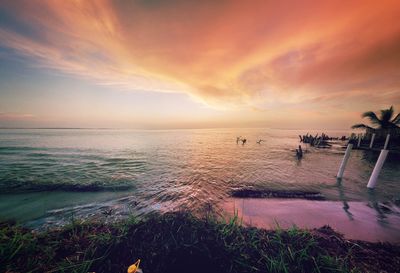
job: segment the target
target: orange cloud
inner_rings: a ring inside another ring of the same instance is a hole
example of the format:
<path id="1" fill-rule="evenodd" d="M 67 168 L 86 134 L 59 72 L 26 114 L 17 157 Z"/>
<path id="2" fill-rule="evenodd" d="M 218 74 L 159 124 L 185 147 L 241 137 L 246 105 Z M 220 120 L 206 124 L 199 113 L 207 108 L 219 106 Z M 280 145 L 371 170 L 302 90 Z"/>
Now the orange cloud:
<path id="1" fill-rule="evenodd" d="M 382 104 L 400 104 L 400 22 L 398 18 L 400 7 L 399 1 L 278 1 L 158 1 L 154 0 L 124 1 L 78 1 L 7 1 L 0 4 L 1 8 L 14 15 L 22 25 L 31 30 L 26 32 L 20 31 L 11 24 L 0 26 L 0 43 L 34 59 L 42 66 L 93 79 L 100 84 L 110 85 L 125 89 L 170 92 L 184 92 L 211 105 L 249 105 L 254 109 L 288 106 L 296 108 L 308 103 L 312 107 L 350 107 L 349 100 L 359 100 L 375 91 L 374 97 Z"/>

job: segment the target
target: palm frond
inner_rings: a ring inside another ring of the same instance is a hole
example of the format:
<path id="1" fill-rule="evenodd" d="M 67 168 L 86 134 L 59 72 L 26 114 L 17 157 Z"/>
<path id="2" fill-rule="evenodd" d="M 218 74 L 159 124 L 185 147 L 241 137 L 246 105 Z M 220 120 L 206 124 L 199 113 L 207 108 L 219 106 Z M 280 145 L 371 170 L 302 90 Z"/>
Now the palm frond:
<path id="1" fill-rule="evenodd" d="M 397 115 L 391 122 L 394 124 L 400 124 L 400 113 L 398 114 Z"/>
<path id="2" fill-rule="evenodd" d="M 391 119 L 393 115 L 393 106 L 392 106 L 388 109 L 381 110 L 381 116 L 380 118 L 381 122 L 386 123 L 390 122 Z"/>
<path id="3" fill-rule="evenodd" d="M 392 118 L 394 114 L 394 109 L 392 105 L 390 108 L 386 109 L 380 110 L 380 116 L 378 117 L 374 112 L 370 111 L 363 113 L 362 116 L 364 118 L 368 118 L 373 125 L 377 125 L 377 129 L 381 129 L 400 128 L 397 124 L 400 124 L 400 114 L 396 115 L 397 116 L 392 119 Z M 352 127 L 353 129 L 360 128 L 372 128 L 363 124 L 357 124 Z"/>
<path id="4" fill-rule="evenodd" d="M 373 128 L 364 124 L 356 124 L 354 125 L 350 128 L 355 129 L 365 129 L 370 128 L 368 129 L 373 129 Z"/>
<path id="5" fill-rule="evenodd" d="M 363 113 L 362 116 L 364 118 L 368 118 L 371 122 L 371 123 L 379 125 L 381 124 L 380 120 L 376 115 L 374 112 L 370 111 Z"/>

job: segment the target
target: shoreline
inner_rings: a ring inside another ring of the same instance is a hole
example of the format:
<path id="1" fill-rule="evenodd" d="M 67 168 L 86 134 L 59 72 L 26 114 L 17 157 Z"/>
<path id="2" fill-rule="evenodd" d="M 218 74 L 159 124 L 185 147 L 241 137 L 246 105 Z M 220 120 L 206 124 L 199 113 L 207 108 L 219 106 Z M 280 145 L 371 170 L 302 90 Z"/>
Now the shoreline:
<path id="1" fill-rule="evenodd" d="M 274 190 L 244 189 L 242 190 L 233 190 L 229 196 L 215 203 L 208 203 L 194 209 L 184 208 L 196 215 L 207 207 L 214 207 L 219 215 L 231 217 L 237 212 L 245 225 L 269 229 L 275 229 L 278 223 L 281 227 L 289 228 L 295 225 L 301 228 L 318 228 L 324 225 L 329 225 L 348 238 L 375 242 L 379 241 L 400 242 L 400 209 L 398 200 L 384 201 L 373 198 L 366 200 L 327 199 L 319 192 L 292 190 Z M 122 192 L 114 192 L 111 199 L 108 192 L 91 192 L 89 198 L 96 198 L 95 202 L 88 204 L 85 200 L 87 192 L 54 192 L 58 195 L 48 195 L 44 196 L 40 193 L 34 193 L 18 193 L 18 199 L 15 199 L 16 195 L 1 195 L 4 199 L 0 206 L 3 212 L 0 221 L 15 221 L 28 228 L 39 230 L 61 227 L 69 222 L 71 218 L 80 219 L 90 219 L 96 221 L 117 222 L 129 217 L 133 214 L 146 217 L 146 214 L 175 212 L 178 208 L 170 207 L 165 202 L 163 206 L 155 206 L 148 210 L 149 206 L 140 202 L 129 194 Z M 59 202 L 65 199 L 66 203 L 54 208 L 43 207 L 37 204 L 35 200 L 40 200 L 47 204 L 55 199 Z M 20 204 L 22 199 L 26 204 L 21 208 L 32 207 L 31 211 L 23 210 L 14 204 Z M 357 231 L 359 226 L 366 227 L 361 232 Z M 134 206 L 135 210 L 131 211 L 129 206 Z M 78 200 L 78 204 L 70 205 Z"/>
<path id="2" fill-rule="evenodd" d="M 223 220 L 211 212 L 198 219 L 185 211 L 151 216 L 141 220 L 132 217 L 124 221 L 112 224 L 106 224 L 102 222 L 72 222 L 67 226 L 38 233 L 15 225 L 4 223 L 0 224 L 0 242 L 3 252 L 0 264 L 0 271 L 9 272 L 28 272 L 35 270 L 39 272 L 59 271 L 64 272 L 124 272 L 139 258 L 144 272 L 162 273 L 199 272 L 328 272 L 377 272 L 381 270 L 392 273 L 400 267 L 400 245 L 376 243 L 348 240 L 327 226 L 317 229 L 307 230 L 298 228 L 267 230 L 242 226 L 238 214 L 227 220 Z"/>

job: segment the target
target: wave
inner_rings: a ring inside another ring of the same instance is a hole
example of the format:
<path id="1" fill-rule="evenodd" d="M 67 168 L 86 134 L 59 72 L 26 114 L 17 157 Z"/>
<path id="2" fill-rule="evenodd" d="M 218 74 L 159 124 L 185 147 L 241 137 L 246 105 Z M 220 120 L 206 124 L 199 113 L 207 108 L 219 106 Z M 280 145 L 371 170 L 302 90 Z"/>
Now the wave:
<path id="1" fill-rule="evenodd" d="M 5 193 L 13 193 L 51 191 L 56 191 L 79 192 L 89 192 L 112 191 L 123 191 L 132 189 L 135 185 L 127 184 L 117 184 L 107 185 L 99 183 L 83 184 L 75 184 L 61 183 L 57 184 L 49 183 L 39 183 L 25 182 L 22 184 L 16 184 L 0 185 L 0 192 Z"/>
<path id="2" fill-rule="evenodd" d="M 42 150 L 43 148 L 36 147 L 22 146 L 0 146 L 0 151 L 9 151 L 7 150 L 13 151 L 13 150 L 17 151 L 22 150 L 22 151 L 31 150 Z"/>

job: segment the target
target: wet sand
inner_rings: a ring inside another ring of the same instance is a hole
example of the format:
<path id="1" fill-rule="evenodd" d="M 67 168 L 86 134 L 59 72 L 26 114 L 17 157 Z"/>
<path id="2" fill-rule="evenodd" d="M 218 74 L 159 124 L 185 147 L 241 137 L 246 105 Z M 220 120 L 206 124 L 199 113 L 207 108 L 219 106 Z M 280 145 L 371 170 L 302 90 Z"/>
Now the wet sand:
<path id="1" fill-rule="evenodd" d="M 222 204 L 222 207 L 228 215 L 233 215 L 234 211 L 237 211 L 238 215 L 243 221 L 244 225 L 268 229 L 275 229 L 278 225 L 282 228 L 289 228 L 295 225 L 300 228 L 312 229 L 328 225 L 338 232 L 344 234 L 344 238 L 374 242 L 383 242 L 400 243 L 400 208 L 393 205 L 386 205 L 370 202 L 348 202 L 326 201 L 293 200 L 281 199 L 231 198 Z"/>

